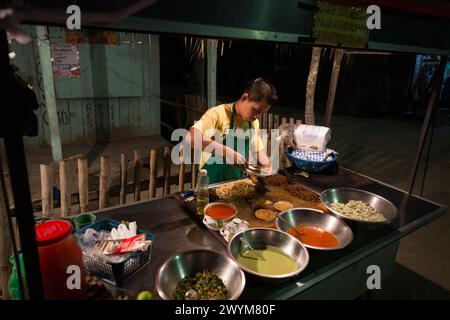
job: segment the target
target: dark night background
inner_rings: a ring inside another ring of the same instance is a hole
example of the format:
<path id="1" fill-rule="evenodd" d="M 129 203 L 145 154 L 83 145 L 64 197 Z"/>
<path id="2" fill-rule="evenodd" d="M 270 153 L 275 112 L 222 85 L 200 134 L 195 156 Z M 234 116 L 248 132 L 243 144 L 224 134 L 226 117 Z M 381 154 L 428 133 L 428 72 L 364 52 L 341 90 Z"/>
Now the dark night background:
<path id="1" fill-rule="evenodd" d="M 344 56 L 335 99 L 334 115 L 376 118 L 410 118 L 418 122 L 422 122 L 425 106 L 424 96 L 412 99 L 412 80 L 416 58 L 415 54 L 396 54 L 382 55 L 353 54 Z M 303 115 L 305 102 L 306 85 L 311 57 L 311 47 L 304 47 L 296 45 L 289 46 L 290 54 L 286 49 L 282 55 L 273 43 L 234 40 L 229 48 L 226 41 L 223 57 L 218 51 L 217 72 L 217 102 L 229 102 L 238 98 L 245 83 L 250 80 L 260 76 L 269 79 L 277 88 L 279 99 L 277 106 L 294 109 Z M 161 91 L 162 99 L 181 103 L 180 97 L 187 94 L 206 96 L 199 85 L 198 72 L 187 59 L 183 36 L 160 36 L 161 64 Z M 330 49 L 323 49 L 316 86 L 314 108 L 318 119 L 323 115 L 326 105 L 333 60 Z M 174 127 L 181 126 L 175 121 L 174 109 L 162 108 L 162 121 Z M 276 113 L 276 106 L 270 111 Z"/>

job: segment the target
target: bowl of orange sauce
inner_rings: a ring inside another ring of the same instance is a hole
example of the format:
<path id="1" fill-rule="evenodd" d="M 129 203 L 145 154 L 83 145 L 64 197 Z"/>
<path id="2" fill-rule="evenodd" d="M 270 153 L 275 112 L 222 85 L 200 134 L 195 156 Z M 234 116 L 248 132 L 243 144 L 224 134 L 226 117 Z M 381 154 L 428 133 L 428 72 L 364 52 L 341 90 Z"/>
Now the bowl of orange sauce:
<path id="1" fill-rule="evenodd" d="M 302 242 L 305 247 L 318 250 L 334 250 L 344 248 L 350 244 L 353 239 L 353 233 L 350 227 L 342 220 L 332 215 L 324 213 L 319 210 L 307 208 L 293 208 L 280 213 L 281 218 L 277 217 L 275 222 L 277 229 L 288 233 Z"/>
<path id="2" fill-rule="evenodd" d="M 213 202 L 205 206 L 204 211 L 204 224 L 208 227 L 214 230 L 220 230 L 224 225 L 232 220 L 236 217 L 238 210 L 233 204 L 225 202 Z"/>

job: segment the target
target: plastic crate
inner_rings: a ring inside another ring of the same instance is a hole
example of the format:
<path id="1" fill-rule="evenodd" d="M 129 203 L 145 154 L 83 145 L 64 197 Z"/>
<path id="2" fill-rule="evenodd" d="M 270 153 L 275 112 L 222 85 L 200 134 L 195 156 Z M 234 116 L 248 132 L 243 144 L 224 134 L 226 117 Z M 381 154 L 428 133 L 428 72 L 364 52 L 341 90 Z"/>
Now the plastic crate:
<path id="1" fill-rule="evenodd" d="M 296 157 L 294 157 L 291 153 L 295 150 L 291 147 L 287 147 L 285 151 L 286 156 L 291 160 L 296 168 L 303 171 L 310 173 L 316 173 L 324 170 L 331 166 L 332 164 L 336 162 L 336 154 L 332 156 L 333 157 L 329 160 L 323 161 L 315 161 L 303 159 Z"/>
<path id="2" fill-rule="evenodd" d="M 100 279 L 112 285 L 119 287 L 136 273 L 150 262 L 151 256 L 152 244 L 149 249 L 143 252 L 135 252 L 130 257 L 123 261 L 118 263 L 113 263 L 100 258 L 101 257 L 85 254 L 83 251 L 83 259 L 85 270 Z M 78 231 L 77 234 L 83 234 L 89 228 L 95 229 L 96 231 L 107 230 L 109 231 L 116 227 L 121 223 L 115 220 L 107 219 L 105 220 L 101 220 L 90 225 L 85 226 Z M 138 228 L 138 234 L 145 233 L 147 240 L 153 240 L 153 235 L 149 232 Z"/>

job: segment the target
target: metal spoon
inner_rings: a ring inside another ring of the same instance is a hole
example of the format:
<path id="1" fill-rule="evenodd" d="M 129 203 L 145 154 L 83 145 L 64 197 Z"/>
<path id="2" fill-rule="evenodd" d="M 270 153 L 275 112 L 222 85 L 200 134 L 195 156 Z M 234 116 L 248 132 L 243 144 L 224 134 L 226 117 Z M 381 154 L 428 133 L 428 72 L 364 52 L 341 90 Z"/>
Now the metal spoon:
<path id="1" fill-rule="evenodd" d="M 296 227 L 283 217 L 281 216 L 283 215 L 277 214 L 278 218 L 281 220 L 285 223 L 289 225 L 300 237 L 304 236 L 304 233 L 300 233 L 296 228 Z"/>
<path id="2" fill-rule="evenodd" d="M 240 241 L 244 243 L 250 250 L 251 251 L 258 257 L 264 261 L 266 261 L 265 258 L 255 251 L 249 243 L 242 237 L 240 237 Z"/>

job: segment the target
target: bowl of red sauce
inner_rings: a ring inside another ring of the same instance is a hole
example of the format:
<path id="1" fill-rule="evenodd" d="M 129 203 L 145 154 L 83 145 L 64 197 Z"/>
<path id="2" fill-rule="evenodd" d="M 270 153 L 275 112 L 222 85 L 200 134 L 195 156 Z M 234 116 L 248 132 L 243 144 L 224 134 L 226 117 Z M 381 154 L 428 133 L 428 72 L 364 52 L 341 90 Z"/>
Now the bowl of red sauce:
<path id="1" fill-rule="evenodd" d="M 302 242 L 305 247 L 318 250 L 333 250 L 345 248 L 353 241 L 353 233 L 351 229 L 345 222 L 333 215 L 324 213 L 322 211 L 308 208 L 293 208 L 280 213 L 281 218 L 276 218 L 275 222 L 277 229 L 288 233 Z"/>
<path id="2" fill-rule="evenodd" d="M 204 224 L 208 227 L 214 230 L 219 230 L 227 223 L 236 217 L 238 210 L 233 204 L 225 202 L 213 202 L 205 206 L 204 211 Z"/>

